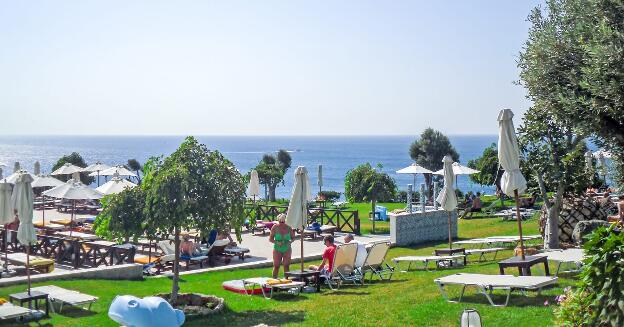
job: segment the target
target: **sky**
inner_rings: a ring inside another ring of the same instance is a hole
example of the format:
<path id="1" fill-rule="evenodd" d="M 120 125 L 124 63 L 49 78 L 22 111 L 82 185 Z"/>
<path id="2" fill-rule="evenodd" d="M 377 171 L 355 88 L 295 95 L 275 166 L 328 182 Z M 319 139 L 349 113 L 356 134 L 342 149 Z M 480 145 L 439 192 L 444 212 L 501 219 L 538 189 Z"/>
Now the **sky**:
<path id="1" fill-rule="evenodd" d="M 0 7 L 0 134 L 91 135 L 415 135 L 430 126 L 448 134 L 497 134 L 496 114 L 501 108 L 511 108 L 516 114 L 516 124 L 529 105 L 524 88 L 513 83 L 518 80 L 517 57 L 527 37 L 529 13 L 541 0 L 405 1 L 3 1 Z"/>

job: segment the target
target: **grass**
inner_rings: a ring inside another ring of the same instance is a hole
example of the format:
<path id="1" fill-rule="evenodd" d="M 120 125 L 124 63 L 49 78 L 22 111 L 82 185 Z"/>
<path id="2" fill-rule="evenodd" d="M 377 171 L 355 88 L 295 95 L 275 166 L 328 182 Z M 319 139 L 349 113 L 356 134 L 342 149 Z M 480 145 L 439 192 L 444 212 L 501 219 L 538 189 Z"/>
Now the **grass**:
<path id="1" fill-rule="evenodd" d="M 442 298 L 432 279 L 457 272 L 473 272 L 497 274 L 499 270 L 495 261 L 480 263 L 470 263 L 466 268 L 431 271 L 413 271 L 406 273 L 396 273 L 391 282 L 375 282 L 362 287 L 346 286 L 337 291 L 330 291 L 325 288 L 319 294 L 304 294 L 300 296 L 278 295 L 272 300 L 266 300 L 259 296 L 249 297 L 225 291 L 221 287 L 222 282 L 228 280 L 270 275 L 269 269 L 251 269 L 183 276 L 181 290 L 217 295 L 225 299 L 227 308 L 223 313 L 206 319 L 188 321 L 185 326 L 225 325 L 230 326 L 251 326 L 261 323 L 272 325 L 336 326 L 457 326 L 459 317 L 464 308 L 474 308 L 479 311 L 486 326 L 551 326 L 553 322 L 552 306 L 544 306 L 545 301 L 554 302 L 554 297 L 562 292 L 562 288 L 573 283 L 569 276 L 561 276 L 558 287 L 545 290 L 539 297 L 533 293 L 527 298 L 517 294 L 512 297 L 511 306 L 504 308 L 491 307 L 482 295 L 477 295 L 471 290 L 467 291 L 466 301 L 462 304 L 448 303 Z M 93 306 L 93 312 L 67 309 L 61 314 L 53 314 L 51 318 L 41 323 L 56 326 L 116 326 L 107 316 L 107 309 L 116 294 L 130 294 L 141 297 L 170 291 L 170 280 L 166 278 L 149 278 L 143 281 L 74 280 L 52 282 L 59 286 L 98 296 L 100 300 Z M 516 223 L 492 219 L 460 220 L 460 238 L 470 238 L 491 235 L 516 235 Z M 407 255 L 430 254 L 434 247 L 443 247 L 445 242 L 410 248 L 392 248 L 388 257 Z M 9 294 L 25 290 L 23 285 L 0 288 L 0 296 L 5 297 Z M 537 220 L 531 219 L 524 223 L 526 234 L 537 233 Z M 499 258 L 510 257 L 511 251 L 499 254 Z M 498 300 L 502 300 L 502 293 L 498 293 Z"/>

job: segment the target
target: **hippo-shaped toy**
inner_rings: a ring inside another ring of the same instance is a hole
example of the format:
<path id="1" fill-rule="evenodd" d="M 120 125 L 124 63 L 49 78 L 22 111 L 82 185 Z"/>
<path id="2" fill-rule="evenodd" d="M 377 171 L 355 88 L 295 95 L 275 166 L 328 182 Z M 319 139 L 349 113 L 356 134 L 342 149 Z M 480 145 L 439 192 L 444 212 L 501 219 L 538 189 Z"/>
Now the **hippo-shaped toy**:
<path id="1" fill-rule="evenodd" d="M 142 299 L 129 295 L 122 295 L 115 298 L 112 302 L 108 312 L 109 317 L 116 322 L 127 327 L 179 327 L 184 323 L 185 319 L 184 313 L 180 310 L 174 309 L 165 299 L 158 297 L 146 297 Z"/>

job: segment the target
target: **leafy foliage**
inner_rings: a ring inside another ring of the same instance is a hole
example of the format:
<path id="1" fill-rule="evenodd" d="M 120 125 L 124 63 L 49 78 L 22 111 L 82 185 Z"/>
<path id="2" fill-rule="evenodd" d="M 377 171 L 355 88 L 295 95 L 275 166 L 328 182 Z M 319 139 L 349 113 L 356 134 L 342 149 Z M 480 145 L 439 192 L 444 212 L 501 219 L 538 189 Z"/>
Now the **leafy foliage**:
<path id="1" fill-rule="evenodd" d="M 140 173 L 143 168 L 141 164 L 135 159 L 128 159 L 127 164 L 127 168 L 135 172 L 137 176 L 137 178 L 140 184 L 141 178 L 141 173 Z"/>
<path id="2" fill-rule="evenodd" d="M 345 197 L 351 202 L 360 202 L 373 200 L 383 202 L 390 202 L 395 197 L 396 189 L 396 183 L 388 174 L 376 171 L 368 162 L 348 171 L 345 178 Z"/>
<path id="3" fill-rule="evenodd" d="M 421 135 L 419 139 L 415 141 L 410 145 L 409 152 L 411 158 L 419 165 L 433 171 L 441 170 L 443 166 L 442 160 L 445 155 L 450 155 L 453 161 L 459 161 L 459 155 L 451 143 L 447 136 L 431 128 L 427 128 Z M 432 188 L 434 179 L 441 180 L 441 177 L 430 174 L 424 174 L 426 184 L 429 191 L 429 196 L 431 196 Z"/>
<path id="4" fill-rule="evenodd" d="M 213 228 L 222 229 L 234 228 L 239 241 L 242 227 L 244 222 L 243 207 L 245 200 L 245 186 L 242 176 L 230 161 L 217 151 L 212 151 L 192 137 L 187 137 L 177 150 L 167 158 L 152 158 L 146 165 L 142 187 L 145 193 L 145 224 L 148 230 L 161 237 L 175 236 L 176 249 L 172 295 L 174 301 L 178 291 L 179 234 L 181 230 L 194 228 L 206 233 Z"/>
<path id="5" fill-rule="evenodd" d="M 479 170 L 479 173 L 469 175 L 470 179 L 477 184 L 491 186 L 498 185 L 503 172 L 503 170 L 499 168 L 498 154 L 497 145 L 493 143 L 489 147 L 485 148 L 481 156 L 475 159 L 469 160 L 467 164 L 468 167 Z"/>
<path id="6" fill-rule="evenodd" d="M 320 191 L 318 195 L 328 201 L 336 201 L 339 199 L 340 199 L 341 194 L 340 192 L 328 190 L 323 190 L 325 191 Z"/>
<path id="7" fill-rule="evenodd" d="M 60 158 L 55 164 L 52 169 L 53 171 L 58 169 L 67 163 L 69 163 L 79 167 L 85 168 L 87 165 L 85 161 L 80 154 L 76 152 L 72 152 L 70 155 L 66 155 Z M 82 183 L 88 185 L 94 182 L 95 178 L 87 175 L 90 173 L 80 173 L 80 178 Z M 71 178 L 71 175 L 60 175 L 58 176 L 54 176 L 58 179 L 65 182 Z"/>
<path id="8" fill-rule="evenodd" d="M 107 196 L 102 200 L 103 210 L 95 219 L 94 226 L 97 235 L 103 238 L 127 242 L 132 238 L 137 238 L 144 233 L 144 228 L 143 223 L 144 217 L 143 213 L 145 205 L 145 192 L 139 187 L 126 189 L 117 194 Z"/>
<path id="9" fill-rule="evenodd" d="M 286 172 L 291 166 L 292 159 L 289 153 L 285 150 L 279 150 L 277 155 L 268 154 L 264 154 L 260 162 L 255 168 L 257 172 L 260 183 L 265 186 L 265 191 L 267 191 L 269 200 L 274 201 L 276 200 L 275 191 L 277 186 L 284 183 L 284 177 Z"/>
<path id="10" fill-rule="evenodd" d="M 567 327 L 591 326 L 591 320 L 590 297 L 587 291 L 583 290 L 574 290 L 569 287 L 564 290 L 564 294 L 557 297 L 557 301 L 560 306 L 554 311 L 557 323 L 558 326 Z"/>

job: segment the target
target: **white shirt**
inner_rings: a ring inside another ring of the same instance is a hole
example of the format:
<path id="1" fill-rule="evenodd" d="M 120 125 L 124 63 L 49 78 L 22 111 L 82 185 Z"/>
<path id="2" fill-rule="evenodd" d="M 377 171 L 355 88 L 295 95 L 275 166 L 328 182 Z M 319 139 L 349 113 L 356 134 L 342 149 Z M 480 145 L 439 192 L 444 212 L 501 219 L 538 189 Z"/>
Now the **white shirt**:
<path id="1" fill-rule="evenodd" d="M 348 243 L 352 243 L 357 244 L 357 252 L 355 264 L 355 267 L 362 267 L 366 258 L 368 253 L 367 252 L 365 244 L 355 240 L 352 240 L 352 241 Z"/>

